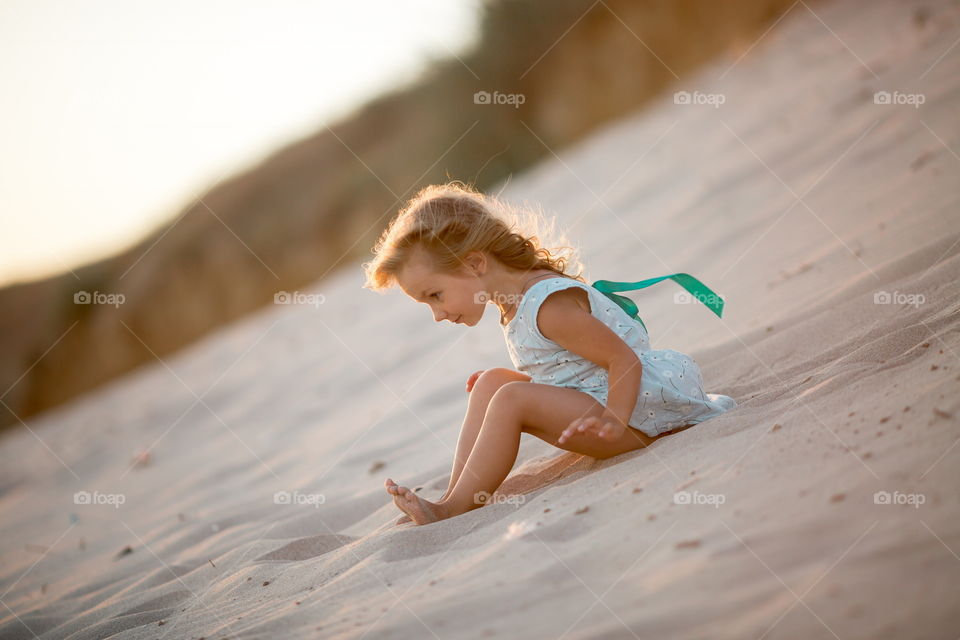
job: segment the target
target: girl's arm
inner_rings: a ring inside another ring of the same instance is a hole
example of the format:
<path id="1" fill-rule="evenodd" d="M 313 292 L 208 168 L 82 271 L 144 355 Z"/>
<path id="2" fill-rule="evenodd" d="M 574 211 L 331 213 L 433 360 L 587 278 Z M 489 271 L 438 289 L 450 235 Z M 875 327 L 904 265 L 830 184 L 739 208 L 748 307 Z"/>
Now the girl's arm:
<path id="1" fill-rule="evenodd" d="M 610 416 L 626 426 L 638 399 L 642 375 L 642 364 L 636 353 L 612 330 L 589 312 L 589 302 L 585 291 L 577 287 L 556 292 L 548 296 L 541 305 L 537 319 L 537 325 L 543 335 L 568 350 L 595 363 L 608 371 L 609 389 L 606 409 Z"/>
<path id="2" fill-rule="evenodd" d="M 637 402 L 641 384 L 642 372 L 642 364 L 638 356 L 630 349 L 631 357 L 625 357 L 615 360 L 608 369 L 609 373 L 608 377 L 609 381 L 607 408 L 620 422 L 627 426 Z"/>

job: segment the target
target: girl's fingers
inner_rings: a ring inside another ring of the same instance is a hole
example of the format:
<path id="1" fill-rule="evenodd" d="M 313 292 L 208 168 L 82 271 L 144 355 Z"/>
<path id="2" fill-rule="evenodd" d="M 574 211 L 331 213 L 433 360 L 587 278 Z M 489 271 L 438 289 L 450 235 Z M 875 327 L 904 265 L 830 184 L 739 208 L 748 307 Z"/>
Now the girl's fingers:
<path id="1" fill-rule="evenodd" d="M 479 370 L 481 371 L 474 372 L 468 379 L 466 386 L 467 391 L 470 392 L 479 376 L 483 373 L 483 370 Z"/>
<path id="2" fill-rule="evenodd" d="M 592 425 L 596 420 L 593 418 L 588 418 L 583 420 L 575 420 L 562 432 L 558 440 L 561 444 L 573 436 L 582 433 L 586 433 L 588 429 L 592 429 Z"/>
<path id="3" fill-rule="evenodd" d="M 562 432 L 559 438 L 559 442 L 562 443 L 574 436 L 582 434 L 587 435 L 587 434 L 596 435 L 602 438 L 606 438 L 613 433 L 614 425 L 609 422 L 600 423 L 600 419 L 593 417 L 574 421 Z"/>

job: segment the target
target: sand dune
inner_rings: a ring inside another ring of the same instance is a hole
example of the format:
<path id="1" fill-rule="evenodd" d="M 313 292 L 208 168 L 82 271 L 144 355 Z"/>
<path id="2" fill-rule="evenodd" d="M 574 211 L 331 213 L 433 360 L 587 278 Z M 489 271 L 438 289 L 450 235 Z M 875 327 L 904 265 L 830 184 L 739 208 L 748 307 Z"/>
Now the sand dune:
<path id="1" fill-rule="evenodd" d="M 675 304 L 670 282 L 635 295 L 655 348 L 674 348 L 696 356 L 710 391 L 736 397 L 739 409 L 658 441 L 651 448 L 603 461 L 567 454 L 525 435 L 516 467 L 500 491 L 504 501 L 431 526 L 396 526 L 397 511 L 381 485 L 387 475 L 437 498 L 444 490 L 466 398 L 462 384 L 473 370 L 509 364 L 494 313 L 474 329 L 434 323 L 428 310 L 398 294 L 382 297 L 362 291 L 360 267 L 304 292 L 325 295 L 322 305 L 278 305 L 233 324 L 175 357 L 35 418 L 27 429 L 3 434 L 0 638 L 570 637 L 773 638 L 941 638 L 957 636 L 960 533 L 958 501 L 960 322 L 959 127 L 960 9 L 948 1 L 915 5 L 887 2 L 797 6 L 742 59 L 724 59 L 678 90 L 725 96 L 723 105 L 676 105 L 672 95 L 508 183 L 502 197 L 544 205 L 580 240 L 590 279 L 638 279 L 681 271 L 694 274 L 728 299 L 723 320 L 698 305 Z M 925 95 L 922 106 L 874 103 L 877 91 Z M 149 446 L 152 460 L 133 467 L 133 454 Z M 75 504 L 74 494 L 84 490 L 93 504 Z"/>

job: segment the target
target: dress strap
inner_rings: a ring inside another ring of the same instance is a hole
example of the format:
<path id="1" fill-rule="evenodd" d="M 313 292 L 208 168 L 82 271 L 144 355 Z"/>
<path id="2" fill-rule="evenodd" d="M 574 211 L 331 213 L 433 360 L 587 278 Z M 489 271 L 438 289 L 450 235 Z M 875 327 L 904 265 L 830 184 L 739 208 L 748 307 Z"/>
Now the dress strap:
<path id="1" fill-rule="evenodd" d="M 616 303 L 632 318 L 637 320 L 646 329 L 645 325 L 638 315 L 638 306 L 630 299 L 612 292 L 627 291 L 642 289 L 667 279 L 671 279 L 690 293 L 692 297 L 705 305 L 720 318 L 724 307 L 724 300 L 712 290 L 694 277 L 684 272 L 633 282 L 618 282 L 606 280 L 597 280 L 591 285 Z"/>

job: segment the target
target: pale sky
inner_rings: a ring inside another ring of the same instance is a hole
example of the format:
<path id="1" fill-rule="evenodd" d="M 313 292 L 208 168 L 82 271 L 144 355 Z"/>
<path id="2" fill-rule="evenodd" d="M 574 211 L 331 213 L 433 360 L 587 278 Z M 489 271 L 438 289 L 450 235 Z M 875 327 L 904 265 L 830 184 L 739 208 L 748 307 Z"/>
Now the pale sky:
<path id="1" fill-rule="evenodd" d="M 474 40 L 480 0 L 353 0 L 331 1 L 167 0 L 0 0 L 0 285 L 62 272 L 127 246 L 175 214 L 224 174 L 248 167 L 277 148 L 319 129 L 367 98 L 416 75 L 428 60 L 462 52 Z"/>

